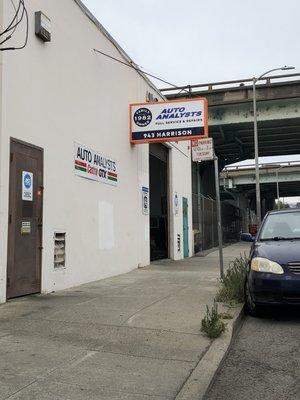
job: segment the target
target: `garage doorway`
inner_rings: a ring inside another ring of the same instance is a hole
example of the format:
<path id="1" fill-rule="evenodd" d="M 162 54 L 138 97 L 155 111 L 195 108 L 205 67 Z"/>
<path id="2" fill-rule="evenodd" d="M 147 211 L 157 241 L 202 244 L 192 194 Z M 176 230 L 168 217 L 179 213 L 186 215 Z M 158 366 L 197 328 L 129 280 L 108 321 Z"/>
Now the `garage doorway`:
<path id="1" fill-rule="evenodd" d="M 151 261 L 169 258 L 169 232 L 168 189 L 168 149 L 164 146 L 160 144 L 151 144 L 149 147 L 149 163 L 150 185 L 150 257 Z"/>
<path id="2" fill-rule="evenodd" d="M 7 299 L 18 297 L 31 294 L 40 293 L 41 289 L 41 265 L 42 243 L 42 217 L 43 195 L 43 150 L 32 145 L 11 138 L 10 149 L 10 176 L 9 199 L 8 254 L 7 277 Z"/>

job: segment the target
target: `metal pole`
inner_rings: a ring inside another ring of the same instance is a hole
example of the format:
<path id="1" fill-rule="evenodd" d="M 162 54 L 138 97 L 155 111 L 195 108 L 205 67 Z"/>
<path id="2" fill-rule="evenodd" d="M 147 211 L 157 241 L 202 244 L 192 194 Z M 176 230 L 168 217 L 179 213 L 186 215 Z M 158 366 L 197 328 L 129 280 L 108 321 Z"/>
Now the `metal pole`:
<path id="1" fill-rule="evenodd" d="M 258 141 L 258 135 L 257 116 L 257 112 L 256 91 L 256 78 L 253 78 L 253 102 L 254 124 L 254 136 L 255 158 L 255 170 L 256 192 L 256 203 L 257 223 L 259 227 L 261 223 L 261 204 L 260 187 L 259 166 L 259 162 Z"/>
<path id="2" fill-rule="evenodd" d="M 211 236 L 212 246 L 213 248 L 215 244 L 214 241 L 214 202 L 213 200 L 209 200 L 211 201 Z"/>
<path id="3" fill-rule="evenodd" d="M 197 206 L 198 224 L 198 230 L 201 231 L 201 219 L 202 217 L 200 208 L 201 206 L 201 199 L 200 194 L 201 196 L 200 176 L 200 164 L 198 161 L 197 166 Z"/>
<path id="4" fill-rule="evenodd" d="M 279 178 L 278 169 L 276 172 L 277 191 L 277 207 L 279 211 L 280 207 L 279 201 L 280 199 L 279 186 Z"/>
<path id="5" fill-rule="evenodd" d="M 257 112 L 256 89 L 256 83 L 269 73 L 277 71 L 282 70 L 282 71 L 296 69 L 292 66 L 284 66 L 280 68 L 271 69 L 263 74 L 258 78 L 253 78 L 253 99 L 254 121 L 254 134 L 255 156 L 255 168 L 256 190 L 256 201 L 257 223 L 260 227 L 262 214 L 261 213 L 261 196 L 260 192 L 259 169 L 259 164 L 258 141 L 258 137 L 257 116 Z"/>
<path id="6" fill-rule="evenodd" d="M 224 276 L 224 270 L 223 251 L 223 247 L 222 226 L 221 206 L 220 195 L 220 190 L 219 173 L 218 156 L 217 158 L 215 154 L 214 158 L 215 180 L 216 199 L 217 211 L 217 217 L 218 233 L 219 251 L 220 273 L 221 278 L 225 277 Z"/>

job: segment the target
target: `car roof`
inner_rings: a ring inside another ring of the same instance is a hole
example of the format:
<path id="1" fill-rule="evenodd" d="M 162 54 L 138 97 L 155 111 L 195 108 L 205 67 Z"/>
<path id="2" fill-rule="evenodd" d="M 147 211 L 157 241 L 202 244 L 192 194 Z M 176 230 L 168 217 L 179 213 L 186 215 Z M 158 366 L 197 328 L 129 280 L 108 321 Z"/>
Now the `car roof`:
<path id="1" fill-rule="evenodd" d="M 289 209 L 273 210 L 268 213 L 269 214 L 274 214 L 283 213 L 287 213 L 300 212 L 300 208 L 291 208 L 293 209 Z"/>

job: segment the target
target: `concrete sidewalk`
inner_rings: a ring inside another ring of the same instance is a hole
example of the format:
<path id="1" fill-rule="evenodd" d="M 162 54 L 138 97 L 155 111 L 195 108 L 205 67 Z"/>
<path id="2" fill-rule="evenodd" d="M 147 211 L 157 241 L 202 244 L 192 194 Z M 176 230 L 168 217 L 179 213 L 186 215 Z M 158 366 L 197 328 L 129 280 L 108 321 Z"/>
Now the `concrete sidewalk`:
<path id="1" fill-rule="evenodd" d="M 219 272 L 217 251 L 203 257 L 197 257 L 178 262 L 165 261 L 128 274 L 81 286 L 77 288 L 45 296 L 32 296 L 12 301 L 0 307 L 0 399 L 46 400 L 168 400 L 174 399 L 199 361 L 212 343 L 200 333 L 201 320 L 205 312 L 206 305 L 212 303 L 217 289 Z M 223 249 L 226 263 L 250 248 L 247 244 L 236 244 Z"/>

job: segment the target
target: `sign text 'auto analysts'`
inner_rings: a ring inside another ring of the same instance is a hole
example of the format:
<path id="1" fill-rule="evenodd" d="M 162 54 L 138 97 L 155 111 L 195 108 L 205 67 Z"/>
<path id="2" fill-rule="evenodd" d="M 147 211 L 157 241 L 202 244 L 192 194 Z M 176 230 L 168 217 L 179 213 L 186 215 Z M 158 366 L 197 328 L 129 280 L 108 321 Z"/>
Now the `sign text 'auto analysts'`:
<path id="1" fill-rule="evenodd" d="M 84 178 L 105 183 L 116 186 L 118 182 L 118 176 L 117 163 L 112 159 L 84 146 L 74 142 L 74 168 L 75 174 L 80 176 Z"/>
<path id="2" fill-rule="evenodd" d="M 130 143 L 135 144 L 162 142 L 188 140 L 204 138 L 208 136 L 208 121 L 207 100 L 203 98 L 197 98 L 188 100 L 178 101 L 134 104 L 130 105 Z"/>

